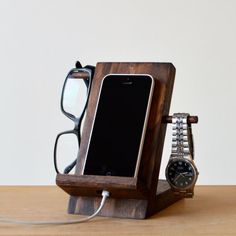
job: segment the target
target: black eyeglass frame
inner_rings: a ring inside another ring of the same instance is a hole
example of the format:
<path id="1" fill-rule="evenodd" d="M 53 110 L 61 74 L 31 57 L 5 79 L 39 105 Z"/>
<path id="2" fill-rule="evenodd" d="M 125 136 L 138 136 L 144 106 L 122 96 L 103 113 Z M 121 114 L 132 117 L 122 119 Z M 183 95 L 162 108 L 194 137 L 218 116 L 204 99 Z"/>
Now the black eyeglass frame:
<path id="1" fill-rule="evenodd" d="M 71 70 L 70 71 L 66 77 L 66 78 L 63 85 L 60 103 L 60 107 L 63 114 L 74 122 L 74 128 L 75 129 L 62 132 L 57 135 L 54 146 L 54 166 L 56 173 L 61 174 L 58 168 L 57 161 L 57 147 L 59 138 L 63 135 L 68 134 L 75 134 L 78 140 L 78 147 L 80 147 L 81 137 L 81 127 L 82 121 L 84 117 L 88 102 L 89 98 L 92 81 L 94 67 L 90 66 L 85 66 L 87 67 L 79 68 L 75 68 Z M 73 73 L 77 73 L 80 72 L 85 72 L 89 74 L 89 75 L 88 79 L 78 78 L 83 80 L 87 88 L 87 98 L 83 109 L 81 113 L 80 117 L 76 117 L 76 116 L 66 111 L 65 110 L 63 106 L 64 95 L 65 89 L 68 79 L 70 79 L 73 74 Z M 65 168 L 63 174 L 68 174 L 73 168 L 76 164 L 77 160 L 77 156 L 76 159 L 69 165 Z"/>

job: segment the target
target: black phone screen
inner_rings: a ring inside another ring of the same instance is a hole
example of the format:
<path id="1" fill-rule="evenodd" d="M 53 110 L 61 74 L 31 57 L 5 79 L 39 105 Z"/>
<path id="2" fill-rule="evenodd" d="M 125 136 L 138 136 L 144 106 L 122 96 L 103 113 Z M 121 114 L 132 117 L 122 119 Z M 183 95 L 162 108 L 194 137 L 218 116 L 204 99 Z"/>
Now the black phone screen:
<path id="1" fill-rule="evenodd" d="M 152 77 L 145 75 L 108 75 L 103 81 L 94 121 L 85 163 L 84 172 L 85 175 L 106 175 L 132 177 L 135 175 L 136 168 L 144 135 L 142 134 L 145 127 L 145 120 L 153 81 Z"/>

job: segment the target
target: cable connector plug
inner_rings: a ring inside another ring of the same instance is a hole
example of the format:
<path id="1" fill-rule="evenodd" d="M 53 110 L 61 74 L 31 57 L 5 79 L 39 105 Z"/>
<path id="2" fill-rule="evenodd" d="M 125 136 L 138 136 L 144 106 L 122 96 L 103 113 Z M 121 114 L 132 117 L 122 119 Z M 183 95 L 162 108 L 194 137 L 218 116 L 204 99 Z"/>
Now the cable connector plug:
<path id="1" fill-rule="evenodd" d="M 102 192 L 102 196 L 108 198 L 110 194 L 109 193 L 108 191 L 104 190 Z"/>

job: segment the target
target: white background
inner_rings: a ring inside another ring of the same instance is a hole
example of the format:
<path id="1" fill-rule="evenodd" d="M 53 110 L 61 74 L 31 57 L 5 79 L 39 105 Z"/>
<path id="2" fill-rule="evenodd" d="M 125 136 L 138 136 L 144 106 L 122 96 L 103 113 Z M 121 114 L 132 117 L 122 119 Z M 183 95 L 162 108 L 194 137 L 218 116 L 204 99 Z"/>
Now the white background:
<path id="1" fill-rule="evenodd" d="M 177 70 L 171 108 L 171 112 L 188 112 L 199 117 L 199 124 L 193 126 L 193 131 L 195 136 L 196 162 L 200 172 L 198 184 L 236 184 L 235 127 L 235 121 L 236 113 L 235 108 L 236 94 L 235 70 L 236 58 L 236 1 L 224 0 L 219 1 L 189 0 L 170 1 L 150 0 L 135 1 L 129 0 L 103 0 L 99 1 L 57 0 L 23 0 L 19 1 L 3 0 L 0 4 L 0 107 L 1 111 L 0 124 L 0 185 L 16 185 L 55 184 L 55 174 L 52 161 L 54 140 L 58 132 L 73 128 L 72 122 L 62 115 L 59 107 L 60 95 L 64 78 L 69 69 L 73 67 L 76 60 L 80 60 L 84 64 L 94 64 L 99 61 L 131 61 L 172 62 Z M 170 132 L 168 131 L 163 157 L 162 174 L 170 153 Z"/>

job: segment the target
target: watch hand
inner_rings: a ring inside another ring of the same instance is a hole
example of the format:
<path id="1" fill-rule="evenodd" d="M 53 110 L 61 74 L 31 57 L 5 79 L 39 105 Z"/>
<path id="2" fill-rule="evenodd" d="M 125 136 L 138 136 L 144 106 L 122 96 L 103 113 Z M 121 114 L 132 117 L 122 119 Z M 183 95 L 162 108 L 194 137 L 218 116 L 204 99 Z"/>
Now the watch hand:
<path id="1" fill-rule="evenodd" d="M 182 177 L 180 173 L 177 177 L 175 177 L 174 181 L 173 179 L 174 182 L 177 181 L 178 178 L 181 177 Z"/>
<path id="2" fill-rule="evenodd" d="M 181 172 L 183 173 L 179 173 L 182 175 L 188 174 L 188 172 Z"/>

